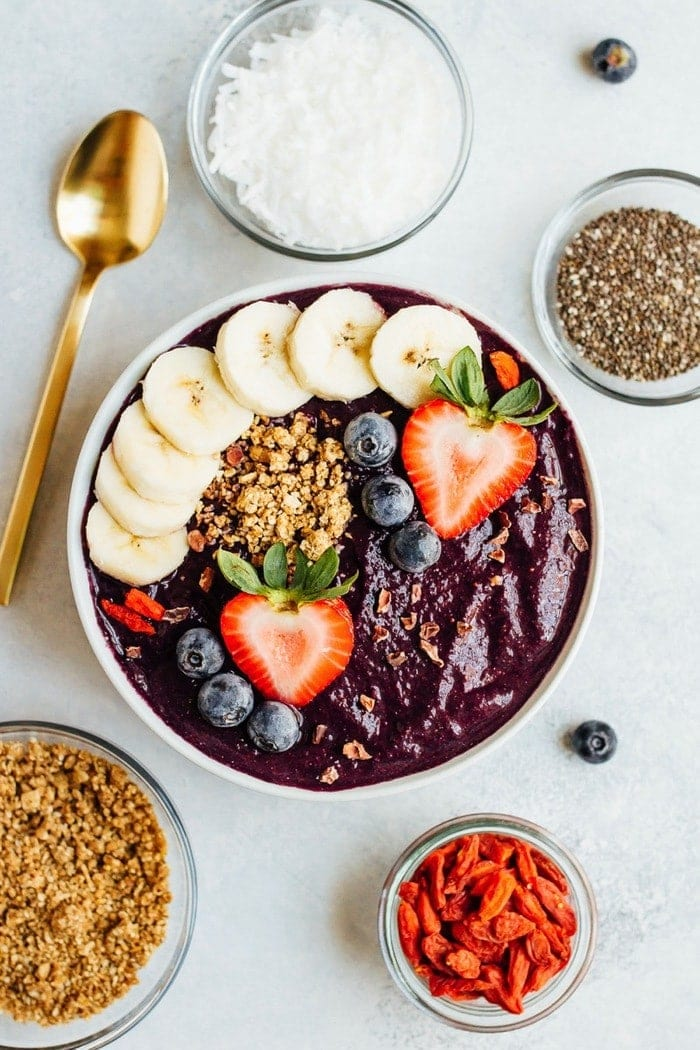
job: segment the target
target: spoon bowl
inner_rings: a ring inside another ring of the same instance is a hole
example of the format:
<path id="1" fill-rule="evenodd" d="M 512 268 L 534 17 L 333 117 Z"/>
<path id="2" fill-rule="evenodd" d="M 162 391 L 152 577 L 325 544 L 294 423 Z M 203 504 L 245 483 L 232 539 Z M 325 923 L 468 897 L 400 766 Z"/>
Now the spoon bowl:
<path id="1" fill-rule="evenodd" d="M 86 266 L 102 269 L 134 259 L 150 246 L 161 224 L 167 197 L 167 165 L 160 137 L 151 122 L 137 112 L 122 110 L 106 116 L 87 135 L 74 152 L 65 169 L 57 196 L 56 215 L 60 237 Z"/>
<path id="2" fill-rule="evenodd" d="M 56 213 L 58 229 L 63 242 L 81 261 L 83 270 L 59 339 L 22 465 L 0 547 L 0 604 L 8 605 L 31 513 L 43 472 L 96 282 L 104 269 L 134 259 L 150 246 L 161 224 L 167 201 L 168 178 L 166 158 L 158 132 L 147 118 L 130 110 L 120 110 L 106 116 L 88 133 L 74 151 L 63 174 L 57 196 Z"/>

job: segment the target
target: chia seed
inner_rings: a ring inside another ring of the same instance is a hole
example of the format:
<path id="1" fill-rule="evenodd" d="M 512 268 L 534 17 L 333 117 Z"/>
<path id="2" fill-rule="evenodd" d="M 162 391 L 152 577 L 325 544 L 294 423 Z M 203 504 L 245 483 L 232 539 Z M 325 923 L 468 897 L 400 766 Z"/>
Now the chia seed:
<path id="1" fill-rule="evenodd" d="M 668 378 L 688 371 L 700 364 L 700 228 L 669 211 L 629 207 L 607 212 L 582 228 L 564 249 L 557 272 L 557 309 L 566 336 L 585 360 L 607 372 L 629 380 L 650 381 Z"/>

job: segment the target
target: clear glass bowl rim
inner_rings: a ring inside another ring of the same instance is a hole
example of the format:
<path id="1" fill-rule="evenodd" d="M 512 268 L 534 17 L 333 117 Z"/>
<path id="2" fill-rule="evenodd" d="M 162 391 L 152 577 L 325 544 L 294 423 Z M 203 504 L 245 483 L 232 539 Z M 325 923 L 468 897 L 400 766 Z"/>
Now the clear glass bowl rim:
<path id="1" fill-rule="evenodd" d="M 389 10 L 403 17 L 424 33 L 437 49 L 451 74 L 458 94 L 462 121 L 459 152 L 451 175 L 440 195 L 427 211 L 408 227 L 395 232 L 376 242 L 338 251 L 286 244 L 272 234 L 250 224 L 240 215 L 234 214 L 217 192 L 208 170 L 206 143 L 201 141 L 197 127 L 199 116 L 213 76 L 219 70 L 222 56 L 235 38 L 241 35 L 260 19 L 299 0 L 258 0 L 237 15 L 217 38 L 206 53 L 198 68 L 189 93 L 187 113 L 187 135 L 191 159 L 198 178 L 209 197 L 226 218 L 242 232 L 260 244 L 287 256 L 321 262 L 330 262 L 364 258 L 393 247 L 405 241 L 421 230 L 437 216 L 453 195 L 464 173 L 470 152 L 474 125 L 473 102 L 467 78 L 457 54 L 438 28 L 420 12 L 403 0 L 363 0 Z"/>
<path id="2" fill-rule="evenodd" d="M 576 857 L 555 835 L 539 825 L 523 818 L 501 813 L 474 813 L 451 818 L 427 830 L 406 847 L 393 865 L 386 878 L 381 891 L 377 920 L 380 948 L 387 968 L 400 991 L 409 1001 L 434 1018 L 457 1029 L 485 1034 L 507 1032 L 527 1027 L 549 1016 L 571 996 L 584 979 L 591 965 L 595 950 L 598 924 L 596 903 L 591 883 Z M 578 970 L 556 999 L 533 1016 L 521 1017 L 503 1012 L 504 1022 L 497 1025 L 480 1025 L 474 1015 L 463 1021 L 446 1016 L 441 1010 L 441 1001 L 431 996 L 428 991 L 423 998 L 405 983 L 394 962 L 391 944 L 394 924 L 393 909 L 399 883 L 414 870 L 424 857 L 439 844 L 477 830 L 517 837 L 524 831 L 537 837 L 539 849 L 561 867 L 563 860 L 577 876 L 583 892 L 579 903 L 584 905 L 590 927 L 589 936 Z"/>
<path id="3" fill-rule="evenodd" d="M 41 1050 L 96 1050 L 113 1042 L 132 1029 L 152 1011 L 169 989 L 179 972 L 188 953 L 194 930 L 197 906 L 197 874 L 190 841 L 178 812 L 160 783 L 131 755 L 104 738 L 85 730 L 62 724 L 40 720 L 0 721 L 0 743 L 10 741 L 20 735 L 44 734 L 63 738 L 54 742 L 65 742 L 66 746 L 81 747 L 89 751 L 95 747 L 103 750 L 137 779 L 143 780 L 162 806 L 169 818 L 182 859 L 185 876 L 186 898 L 183 909 L 184 919 L 176 952 L 166 972 L 148 996 L 111 1024 L 89 1035 L 67 1042 L 41 1043 Z"/>
<path id="4" fill-rule="evenodd" d="M 645 396 L 641 394 L 624 393 L 614 389 L 584 372 L 559 338 L 552 322 L 546 296 L 547 274 L 554 260 L 555 248 L 560 235 L 571 228 L 573 219 L 579 209 L 610 190 L 625 185 L 649 181 L 679 183 L 700 188 L 700 178 L 691 174 L 671 169 L 653 168 L 638 168 L 615 173 L 590 184 L 556 212 L 548 224 L 539 242 L 535 255 L 532 272 L 531 291 L 534 315 L 541 336 L 547 346 L 572 374 L 594 389 L 608 396 L 626 403 L 642 406 L 663 406 L 684 403 L 700 397 L 700 385 L 674 395 Z"/>

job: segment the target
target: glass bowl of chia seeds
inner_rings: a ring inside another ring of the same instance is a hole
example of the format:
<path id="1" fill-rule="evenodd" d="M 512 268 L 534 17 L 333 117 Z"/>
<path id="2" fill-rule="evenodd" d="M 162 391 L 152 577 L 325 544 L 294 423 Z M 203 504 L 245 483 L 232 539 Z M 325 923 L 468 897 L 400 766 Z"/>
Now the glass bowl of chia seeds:
<path id="1" fill-rule="evenodd" d="M 577 376 L 592 387 L 619 400 L 640 405 L 670 405 L 700 397 L 700 178 L 684 173 L 658 169 L 640 169 L 615 174 L 592 184 L 556 213 L 540 241 L 533 268 L 532 293 L 536 321 L 546 345 Z"/>

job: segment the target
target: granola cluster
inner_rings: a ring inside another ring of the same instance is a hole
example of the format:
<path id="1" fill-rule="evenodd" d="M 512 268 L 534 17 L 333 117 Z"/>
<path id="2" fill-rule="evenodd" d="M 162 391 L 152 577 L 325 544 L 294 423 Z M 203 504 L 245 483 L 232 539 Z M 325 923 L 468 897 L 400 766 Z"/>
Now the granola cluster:
<path id="1" fill-rule="evenodd" d="M 166 842 L 149 801 L 122 768 L 85 751 L 58 745 L 35 742 L 0 744 L 0 839 L 2 846 L 0 878 L 0 1009 L 19 1021 L 49 1025 L 91 1016 L 122 996 L 137 982 L 137 973 L 165 937 L 169 897 Z"/>
<path id="2" fill-rule="evenodd" d="M 238 442 L 225 451 L 221 470 L 203 496 L 196 517 L 196 529 L 190 533 L 189 541 L 195 550 L 214 545 L 236 550 L 246 549 L 254 564 L 261 564 L 265 552 L 273 543 L 282 542 L 288 547 L 298 545 L 309 558 L 316 559 L 343 535 L 353 510 L 347 496 L 346 457 L 342 444 L 333 437 L 319 438 L 314 420 L 298 411 L 289 426 L 274 424 L 264 417 L 257 417 Z"/>

